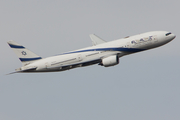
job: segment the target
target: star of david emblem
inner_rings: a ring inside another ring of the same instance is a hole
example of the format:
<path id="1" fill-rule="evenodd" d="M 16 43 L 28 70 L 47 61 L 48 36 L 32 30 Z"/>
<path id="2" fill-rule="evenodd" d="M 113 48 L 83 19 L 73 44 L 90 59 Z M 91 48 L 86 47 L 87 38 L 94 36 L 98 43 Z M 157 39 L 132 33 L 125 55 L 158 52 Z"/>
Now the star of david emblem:
<path id="1" fill-rule="evenodd" d="M 28 54 L 24 51 L 20 52 L 23 54 L 21 55 L 26 55 Z"/>

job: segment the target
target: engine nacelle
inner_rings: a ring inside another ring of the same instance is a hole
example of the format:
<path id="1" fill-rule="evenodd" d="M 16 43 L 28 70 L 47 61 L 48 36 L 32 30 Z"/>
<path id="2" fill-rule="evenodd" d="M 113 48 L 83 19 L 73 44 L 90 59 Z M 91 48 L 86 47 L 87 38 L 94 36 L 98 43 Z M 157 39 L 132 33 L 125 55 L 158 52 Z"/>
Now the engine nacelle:
<path id="1" fill-rule="evenodd" d="M 102 59 L 102 63 L 100 65 L 107 67 L 112 66 L 119 64 L 119 57 L 116 55 L 112 55 L 114 56 L 110 56 L 106 58 Z"/>

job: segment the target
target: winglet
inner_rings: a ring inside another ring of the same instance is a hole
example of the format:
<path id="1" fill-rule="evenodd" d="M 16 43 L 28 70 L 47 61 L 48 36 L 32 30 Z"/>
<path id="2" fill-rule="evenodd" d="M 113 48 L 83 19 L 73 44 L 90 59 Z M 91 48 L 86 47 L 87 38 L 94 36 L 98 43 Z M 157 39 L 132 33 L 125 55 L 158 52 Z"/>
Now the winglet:
<path id="1" fill-rule="evenodd" d="M 99 37 L 94 34 L 91 34 L 89 35 L 92 41 L 93 46 L 107 42 L 105 41 Z"/>

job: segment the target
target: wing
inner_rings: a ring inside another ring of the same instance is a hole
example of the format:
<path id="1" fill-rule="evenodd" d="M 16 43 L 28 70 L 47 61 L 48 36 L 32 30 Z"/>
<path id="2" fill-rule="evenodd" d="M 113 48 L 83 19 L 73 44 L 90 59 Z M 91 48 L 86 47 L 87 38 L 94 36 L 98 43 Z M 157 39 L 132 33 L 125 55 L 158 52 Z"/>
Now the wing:
<path id="1" fill-rule="evenodd" d="M 92 41 L 93 46 L 107 42 L 105 41 L 94 34 L 91 34 L 89 35 Z"/>

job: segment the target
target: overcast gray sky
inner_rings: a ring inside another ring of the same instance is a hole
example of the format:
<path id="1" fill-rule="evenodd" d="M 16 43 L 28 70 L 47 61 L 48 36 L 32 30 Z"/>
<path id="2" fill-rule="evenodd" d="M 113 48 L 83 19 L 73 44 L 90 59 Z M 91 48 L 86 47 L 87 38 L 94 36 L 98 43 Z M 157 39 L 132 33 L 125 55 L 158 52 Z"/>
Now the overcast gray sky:
<path id="1" fill-rule="evenodd" d="M 0 120 L 180 120 L 180 113 L 180 58 L 180 43 L 179 41 L 180 31 L 179 0 L 121 0 L 91 0 L 87 1 L 77 0 L 25 0 L 0 0 L 0 50 L 1 57 L 0 68 Z M 127 56 L 120 58 L 120 64 L 113 67 L 106 68 L 96 65 L 88 67 L 75 69 L 63 72 L 49 73 L 38 73 L 6 75 L 5 74 L 12 72 L 17 68 L 21 67 L 21 63 L 14 53 L 9 47 L 6 42 L 10 40 L 16 41 L 41 56 L 46 57 L 81 48 L 91 46 L 91 41 L 88 34 L 94 33 L 107 41 L 118 39 L 129 35 L 133 35 L 154 30 L 161 30 L 170 31 L 176 35 L 176 39 L 169 43 L 161 47 L 147 51 Z"/>

